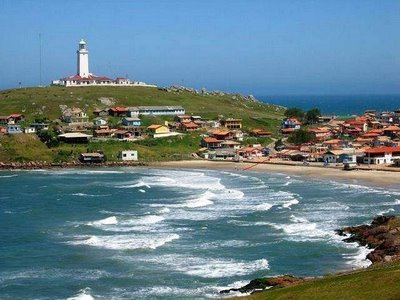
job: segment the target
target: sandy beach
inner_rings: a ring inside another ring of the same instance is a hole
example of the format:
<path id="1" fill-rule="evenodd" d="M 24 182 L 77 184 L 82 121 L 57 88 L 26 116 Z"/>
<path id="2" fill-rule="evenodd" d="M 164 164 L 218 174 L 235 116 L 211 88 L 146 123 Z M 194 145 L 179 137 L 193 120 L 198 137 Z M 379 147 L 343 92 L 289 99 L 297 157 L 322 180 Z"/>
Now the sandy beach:
<path id="1" fill-rule="evenodd" d="M 222 170 L 228 170 L 240 172 L 259 171 L 274 172 L 304 176 L 317 179 L 329 179 L 348 182 L 350 184 L 364 184 L 387 187 L 391 186 L 396 187 L 400 182 L 400 172 L 395 172 L 379 170 L 359 170 L 345 171 L 341 169 L 332 167 L 323 167 L 296 165 L 289 165 L 270 163 L 259 164 L 243 162 L 212 161 L 200 160 L 191 160 L 189 161 L 176 161 L 153 163 L 150 166 L 158 167 L 181 168 L 201 169 Z"/>

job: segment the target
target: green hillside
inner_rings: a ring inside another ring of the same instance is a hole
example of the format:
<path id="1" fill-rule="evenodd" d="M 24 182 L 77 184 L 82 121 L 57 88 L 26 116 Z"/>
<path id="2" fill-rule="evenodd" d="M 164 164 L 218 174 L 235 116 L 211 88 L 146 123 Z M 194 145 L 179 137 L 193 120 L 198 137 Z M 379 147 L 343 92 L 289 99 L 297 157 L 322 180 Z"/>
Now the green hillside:
<path id="1" fill-rule="evenodd" d="M 78 107 L 91 114 L 94 108 L 107 108 L 99 99 L 104 98 L 114 99 L 115 106 L 172 105 L 182 105 L 188 114 L 199 115 L 205 118 L 216 118 L 219 114 L 228 117 L 241 117 L 245 126 L 256 127 L 267 127 L 274 130 L 276 124 L 276 120 L 281 118 L 283 114 L 283 109 L 275 106 L 249 101 L 232 99 L 235 95 L 199 95 L 186 91 L 170 92 L 148 87 L 67 87 L 40 87 L 9 90 L 0 91 L 0 115 L 22 112 L 31 120 L 36 116 L 47 116 L 51 121 L 61 116 L 60 104 L 70 107 Z"/>
<path id="2" fill-rule="evenodd" d="M 330 276 L 320 279 L 311 280 L 295 286 L 256 293 L 250 296 L 237 298 L 234 299 L 257 300 L 266 299 L 270 300 L 274 299 L 307 300 L 318 300 L 322 299 L 327 300 L 341 299 L 354 300 L 364 300 L 368 299 L 373 300 L 378 299 L 383 300 L 396 299 L 400 299 L 400 262 L 389 264 L 382 266 L 376 266 L 357 272 Z"/>
<path id="3" fill-rule="evenodd" d="M 182 90 L 169 91 L 146 87 L 43 87 L 26 88 L 0 91 L 0 115 L 5 116 L 14 113 L 23 113 L 26 119 L 24 123 L 28 124 L 38 118 L 47 117 L 51 122 L 61 118 L 62 109 L 76 107 L 81 108 L 93 119 L 93 110 L 97 108 L 107 108 L 115 106 L 178 105 L 183 106 L 188 114 L 199 115 L 206 119 L 216 119 L 220 116 L 226 117 L 241 118 L 245 132 L 255 128 L 260 128 L 277 133 L 284 112 L 283 108 L 246 99 L 240 95 L 217 93 L 204 95 Z M 48 149 L 36 136 L 30 137 L 25 134 L 17 136 L 0 136 L 0 161 L 5 162 L 21 161 L 19 162 L 32 161 L 66 162 L 75 160 L 81 152 L 101 150 L 107 155 L 108 160 L 116 160 L 116 155 L 120 150 L 135 149 L 139 151 L 140 160 L 147 161 L 181 159 L 190 157 L 190 153 L 195 152 L 199 147 L 200 135 L 205 133 L 204 130 L 182 136 L 156 140 L 153 139 L 130 143 L 116 141 L 98 142 L 91 142 L 87 145 L 81 145 L 61 144 L 56 147 Z M 161 124 L 166 120 L 172 120 L 173 116 L 152 117 L 144 115 L 141 119 L 144 126 L 152 124 Z M 270 143 L 270 138 L 249 138 L 247 143 Z M 120 119 L 110 116 L 109 121 L 116 123 Z"/>

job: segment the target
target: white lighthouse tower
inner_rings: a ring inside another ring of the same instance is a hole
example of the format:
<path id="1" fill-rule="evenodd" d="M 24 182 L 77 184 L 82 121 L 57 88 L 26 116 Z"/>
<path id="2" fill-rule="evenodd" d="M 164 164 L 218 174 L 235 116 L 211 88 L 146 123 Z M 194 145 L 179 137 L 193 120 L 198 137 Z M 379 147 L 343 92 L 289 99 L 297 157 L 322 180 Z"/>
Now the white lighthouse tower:
<path id="1" fill-rule="evenodd" d="M 79 47 L 77 51 L 77 73 L 80 77 L 84 78 L 88 78 L 90 74 L 89 71 L 88 51 L 86 47 L 86 43 L 82 38 L 79 43 Z"/>

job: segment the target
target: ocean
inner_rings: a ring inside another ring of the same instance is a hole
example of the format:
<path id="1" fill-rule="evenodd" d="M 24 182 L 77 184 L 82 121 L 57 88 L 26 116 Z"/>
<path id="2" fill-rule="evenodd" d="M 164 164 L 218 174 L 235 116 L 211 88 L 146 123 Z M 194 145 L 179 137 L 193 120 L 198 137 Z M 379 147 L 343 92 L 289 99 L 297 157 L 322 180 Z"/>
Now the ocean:
<path id="1" fill-rule="evenodd" d="M 366 110 L 387 111 L 392 111 L 400 108 L 400 94 L 395 95 L 332 95 L 328 96 L 324 95 L 298 96 L 258 96 L 256 98 L 263 102 L 268 103 L 275 104 L 287 107 L 297 107 L 306 111 L 313 108 L 319 108 L 322 114 L 330 114 L 339 116 L 362 115 Z"/>
<path id="2" fill-rule="evenodd" d="M 219 290 L 241 286 L 258 277 L 291 274 L 298 276 L 314 276 L 368 266 L 369 262 L 364 259 L 369 250 L 354 243 L 345 243 L 333 230 L 346 226 L 371 222 L 372 218 L 379 214 L 400 214 L 400 188 L 383 188 L 367 186 L 354 182 L 312 179 L 287 174 L 239 170 L 233 171 L 162 169 L 150 168 L 91 169 L 73 169 L 0 172 L 0 299 L 200 299 L 220 297 Z"/>

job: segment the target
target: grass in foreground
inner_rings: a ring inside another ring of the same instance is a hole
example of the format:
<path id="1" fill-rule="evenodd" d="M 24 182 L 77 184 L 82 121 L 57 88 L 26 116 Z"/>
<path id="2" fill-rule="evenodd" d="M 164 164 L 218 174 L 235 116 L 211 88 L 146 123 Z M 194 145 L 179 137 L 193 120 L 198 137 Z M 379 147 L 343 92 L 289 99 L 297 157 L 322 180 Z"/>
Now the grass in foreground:
<path id="1" fill-rule="evenodd" d="M 360 271 L 352 273 L 341 274 L 330 276 L 320 279 L 316 279 L 296 286 L 257 293 L 250 296 L 235 298 L 236 299 L 256 300 L 267 299 L 287 299 L 322 300 L 339 299 L 354 300 L 358 299 L 373 300 L 400 299 L 400 261 L 382 266 L 376 266 Z"/>

